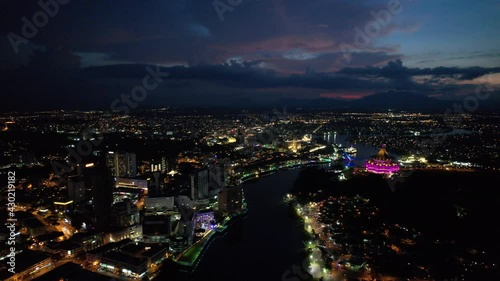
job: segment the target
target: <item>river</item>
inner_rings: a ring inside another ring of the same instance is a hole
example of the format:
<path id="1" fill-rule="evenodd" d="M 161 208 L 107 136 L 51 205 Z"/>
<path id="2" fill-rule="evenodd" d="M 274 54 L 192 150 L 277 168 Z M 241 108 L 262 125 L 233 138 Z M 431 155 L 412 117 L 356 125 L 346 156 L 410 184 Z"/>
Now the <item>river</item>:
<path id="1" fill-rule="evenodd" d="M 359 167 L 364 166 L 365 161 L 375 154 L 377 154 L 380 149 L 380 147 L 367 146 L 367 145 L 360 143 L 353 144 L 348 141 L 348 135 L 337 135 L 334 143 L 339 144 L 345 147 L 350 147 L 351 145 L 356 148 L 357 152 L 353 159 L 354 164 Z M 392 153 L 390 145 L 387 149 L 389 154 L 396 159 L 398 160 L 402 157 L 400 155 Z M 333 143 L 333 137 L 331 137 L 329 142 Z"/>
<path id="2" fill-rule="evenodd" d="M 260 179 L 256 182 L 246 183 L 243 186 L 249 210 L 248 216 L 230 227 L 226 235 L 215 239 L 202 258 L 193 274 L 185 279 L 191 281 L 205 280 L 224 281 L 254 281 L 258 280 L 281 281 L 284 273 L 295 265 L 300 265 L 304 259 L 301 252 L 303 248 L 302 224 L 290 214 L 287 206 L 282 201 L 283 197 L 291 188 L 300 171 L 296 169 L 271 175 Z"/>
<path id="3" fill-rule="evenodd" d="M 247 217 L 230 226 L 226 234 L 214 240 L 204 254 L 196 269 L 192 274 L 182 277 L 181 281 L 254 281 L 258 280 L 267 281 L 297 280 L 298 276 L 286 274 L 294 266 L 300 266 L 305 258 L 303 251 L 303 224 L 290 214 L 288 207 L 282 201 L 284 195 L 288 193 L 299 173 L 300 169 L 276 173 L 262 178 L 257 181 L 244 183 L 243 187 L 249 211 Z M 378 148 L 366 146 L 362 144 L 355 144 L 358 151 L 354 163 L 361 165 L 368 158 L 378 152 Z M 340 135 L 336 140 L 344 146 L 349 146 L 344 135 Z"/>

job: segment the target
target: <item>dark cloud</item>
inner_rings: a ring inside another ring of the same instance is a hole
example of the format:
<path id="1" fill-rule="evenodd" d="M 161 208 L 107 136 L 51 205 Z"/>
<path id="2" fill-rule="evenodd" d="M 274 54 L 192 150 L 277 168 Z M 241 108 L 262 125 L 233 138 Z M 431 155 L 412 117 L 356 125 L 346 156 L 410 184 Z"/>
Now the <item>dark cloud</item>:
<path id="1" fill-rule="evenodd" d="M 373 20 L 373 12 L 387 8 L 387 1 L 272 0 L 266 1 L 244 1 L 226 13 L 222 22 L 210 1 L 187 0 L 179 1 L 150 0 L 146 1 L 124 1 L 73 0 L 64 5 L 59 5 L 58 10 L 27 42 L 21 41 L 17 55 L 9 40 L 9 35 L 23 36 L 23 16 L 32 22 L 34 14 L 42 10 L 38 1 L 6 1 L 0 15 L 0 59 L 4 92 L 12 97 L 8 102 L 23 107 L 27 103 L 55 108 L 99 105 L 108 109 L 110 102 L 140 83 L 145 74 L 146 65 L 161 65 L 171 75 L 150 96 L 143 105 L 205 103 L 227 103 L 239 101 L 329 97 L 358 98 L 374 93 L 394 90 L 398 93 L 416 93 L 452 98 L 456 93 L 463 94 L 473 91 L 475 86 L 472 80 L 489 73 L 498 73 L 500 68 L 464 67 L 409 68 L 403 65 L 402 60 L 409 58 L 398 44 L 383 44 L 383 39 L 397 32 L 416 33 L 420 24 L 411 20 L 411 9 L 405 10 L 405 16 L 394 17 L 365 47 L 355 47 L 356 27 L 362 29 Z M 483 58 L 498 59 L 498 51 L 474 52 L 447 54 L 442 52 L 434 56 L 416 59 L 422 63 L 438 62 L 446 56 L 459 61 Z M 340 46 L 345 43 L 351 45 L 346 51 Z M 346 62 L 347 51 L 350 59 Z"/>
<path id="2" fill-rule="evenodd" d="M 284 69 L 289 61 L 283 58 L 284 53 L 299 49 L 314 56 L 302 62 L 308 64 L 321 71 L 333 69 L 334 60 L 329 66 L 314 65 L 319 62 L 313 58 L 338 52 L 341 42 L 352 44 L 355 34 L 353 27 L 363 27 L 372 20 L 371 11 L 383 9 L 387 3 L 361 3 L 350 1 L 310 1 L 296 0 L 244 1 L 233 10 L 225 13 L 224 21 L 220 20 L 211 1 L 120 1 L 120 5 L 111 1 L 86 0 L 88 1 L 71 1 L 67 4 L 59 6 L 58 12 L 30 39 L 30 43 L 52 48 L 67 48 L 80 53 L 101 53 L 106 60 L 133 63 L 152 63 L 169 64 L 206 62 L 207 63 L 221 63 L 230 58 L 239 57 L 243 60 L 263 59 L 267 56 L 282 57 L 268 62 L 276 69 Z M 9 1 L 0 20 L 0 35 L 6 35 L 12 32 L 22 36 L 23 16 L 32 21 L 34 14 L 42 9 L 35 1 Z M 383 36 L 405 26 L 394 21 L 388 27 L 384 28 L 379 36 Z M 376 47 L 372 44 L 364 50 L 387 52 L 383 47 Z M 366 61 L 357 61 L 363 65 L 370 65 L 374 63 L 368 56 Z"/>
<path id="3" fill-rule="evenodd" d="M 71 50 L 60 48 L 56 49 L 48 48 L 45 50 L 35 49 L 30 57 L 29 63 L 26 68 L 31 71 L 38 72 L 42 72 L 59 75 L 63 74 L 67 74 L 68 71 L 78 71 L 80 67 L 81 63 L 81 57 L 71 52 Z"/>
<path id="4" fill-rule="evenodd" d="M 403 66 L 402 60 L 395 60 L 382 67 L 374 67 L 356 68 L 348 67 L 343 69 L 338 73 L 350 75 L 367 75 L 392 79 L 403 79 L 416 76 L 431 75 L 437 77 L 441 76 L 452 77 L 458 76 L 462 80 L 469 80 L 483 76 L 487 74 L 500 72 L 500 67 L 491 68 L 475 67 L 460 68 L 458 67 L 446 67 L 424 68 L 410 68 Z"/>
<path id="5" fill-rule="evenodd" d="M 332 73 L 316 73 L 311 71 L 305 74 L 281 75 L 273 70 L 258 67 L 260 61 L 245 62 L 239 63 L 235 61 L 230 61 L 229 63 L 219 64 L 211 64 L 197 65 L 189 67 L 182 66 L 166 67 L 162 67 L 162 72 L 169 72 L 169 79 L 176 80 L 196 80 L 210 81 L 222 85 L 235 88 L 265 88 L 288 87 L 300 87 L 304 88 L 334 90 L 337 89 L 349 90 L 370 89 L 381 89 L 387 87 L 385 83 L 376 81 L 366 80 L 356 78 Z M 139 77 L 140 73 L 144 73 L 144 65 L 118 65 L 114 66 L 92 67 L 84 70 L 85 74 L 92 77 L 125 78 Z"/>

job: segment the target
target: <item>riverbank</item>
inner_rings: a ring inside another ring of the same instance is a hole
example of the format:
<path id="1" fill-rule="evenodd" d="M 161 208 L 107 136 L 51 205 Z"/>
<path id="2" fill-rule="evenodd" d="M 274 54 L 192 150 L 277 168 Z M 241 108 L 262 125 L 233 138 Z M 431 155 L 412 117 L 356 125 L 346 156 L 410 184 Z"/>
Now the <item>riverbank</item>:
<path id="1" fill-rule="evenodd" d="M 289 203 L 301 217 L 300 221 L 305 229 L 312 234 L 311 244 L 321 252 L 326 269 L 331 277 L 324 276 L 324 280 L 345 274 L 350 278 L 366 279 L 397 278 L 414 280 L 420 278 L 430 278 L 438 280 L 449 279 L 455 276 L 464 276 L 466 280 L 495 280 L 497 259 L 495 255 L 498 244 L 498 233 L 481 219 L 498 211 L 494 206 L 498 206 L 498 197 L 493 196 L 497 191 L 489 183 L 498 181 L 499 173 L 487 171 L 473 173 L 429 171 L 417 171 L 398 186 L 397 192 L 388 192 L 387 182 L 377 175 L 359 175 L 345 182 L 330 183 L 326 172 L 322 178 L 320 172 L 305 170 L 297 180 L 297 190 L 283 200 Z M 321 273 L 322 265 L 318 262 L 317 272 L 311 265 L 317 257 L 312 256 L 308 266 L 310 274 Z M 325 184 L 322 189 L 320 180 Z"/>
<path id="2" fill-rule="evenodd" d="M 309 278 L 306 280 L 333 280 L 331 277 L 331 269 L 327 266 L 323 260 L 322 253 L 318 247 L 320 244 L 317 240 L 317 235 L 318 235 L 312 227 L 311 218 L 303 212 L 305 209 L 297 202 L 295 197 L 290 194 L 283 197 L 283 202 L 288 206 L 290 211 L 303 228 L 303 242 L 305 249 L 305 256 L 302 265 L 302 269 L 309 274 Z"/>
<path id="3" fill-rule="evenodd" d="M 205 251 L 207 251 L 214 239 L 226 233 L 227 229 L 231 223 L 238 219 L 244 218 L 248 213 L 248 209 L 246 208 L 239 212 L 226 217 L 221 225 L 214 229 L 209 231 L 204 237 L 192 245 L 182 253 L 176 258 L 174 260 L 181 268 L 182 271 L 189 272 L 196 269 L 196 267 L 203 256 Z"/>
<path id="4" fill-rule="evenodd" d="M 317 161 L 312 160 L 304 162 L 291 164 L 287 163 L 282 163 L 279 165 L 272 168 L 262 170 L 262 169 L 253 172 L 249 172 L 243 175 L 239 180 L 240 184 L 257 180 L 262 177 L 273 175 L 281 172 L 299 169 L 306 167 L 312 167 L 325 165 L 331 165 L 333 161 Z"/>
<path id="5" fill-rule="evenodd" d="M 173 260 L 180 266 L 182 272 L 191 272 L 196 269 L 198 264 L 210 246 L 214 239 L 224 235 L 231 222 L 237 219 L 245 217 L 248 213 L 248 208 L 246 208 L 238 213 L 232 215 L 225 218 L 222 224 L 214 230 L 209 231 L 204 237 L 192 245 L 177 257 Z M 305 166 L 312 166 L 327 165 L 331 162 L 321 162 L 309 161 L 304 163 L 282 163 L 277 168 L 260 172 L 253 173 L 243 177 L 239 180 L 240 185 L 260 179 L 262 177 L 270 176 L 279 172 L 289 171 L 301 168 Z"/>
<path id="6" fill-rule="evenodd" d="M 260 178 L 255 182 L 247 182 L 241 186 L 245 193 L 245 198 L 249 211 L 245 219 L 235 221 L 219 239 L 214 239 L 209 248 L 199 262 L 193 273 L 182 276 L 178 281 L 203 281 L 207 280 L 228 281 L 283 280 L 283 274 L 295 266 L 299 266 L 305 258 L 302 228 L 291 215 L 286 205 L 282 201 L 283 196 L 290 190 L 299 172 L 298 170 L 292 170 Z"/>

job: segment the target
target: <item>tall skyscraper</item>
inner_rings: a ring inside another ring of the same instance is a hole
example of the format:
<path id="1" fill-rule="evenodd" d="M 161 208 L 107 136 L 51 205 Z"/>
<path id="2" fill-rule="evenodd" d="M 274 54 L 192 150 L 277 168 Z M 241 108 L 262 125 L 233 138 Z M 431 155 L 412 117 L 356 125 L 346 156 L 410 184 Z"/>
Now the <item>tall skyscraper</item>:
<path id="1" fill-rule="evenodd" d="M 101 231 L 106 229 L 110 224 L 110 218 L 113 199 L 113 191 L 114 183 L 113 178 L 110 172 L 106 167 L 97 166 L 92 168 L 86 168 L 84 171 L 84 179 L 85 181 L 91 189 L 92 195 L 92 202 L 94 211 L 95 225 L 97 230 Z"/>
<path id="2" fill-rule="evenodd" d="M 162 163 L 159 161 L 151 161 L 150 168 L 150 172 L 163 172 L 163 170 Z"/>
<path id="3" fill-rule="evenodd" d="M 168 164 L 168 160 L 167 157 L 163 156 L 161 159 L 161 171 L 162 173 L 166 173 L 169 172 Z"/>
<path id="4" fill-rule="evenodd" d="M 235 137 L 238 145 L 239 144 L 244 144 L 245 142 L 245 137 L 244 130 L 241 128 L 239 128 L 236 136 Z"/>
<path id="5" fill-rule="evenodd" d="M 211 159 L 213 160 L 208 163 L 209 179 L 209 185 L 214 187 L 215 188 L 221 188 L 227 186 L 229 181 L 229 171 L 230 163 L 229 159 Z"/>
<path id="6" fill-rule="evenodd" d="M 69 199 L 74 201 L 73 202 L 76 204 L 81 203 L 85 198 L 85 186 L 83 178 L 80 176 L 72 176 L 68 178 L 68 185 L 67 183 L 68 195 Z"/>
<path id="7" fill-rule="evenodd" d="M 108 168 L 110 168 L 111 172 L 114 177 L 136 177 L 137 173 L 136 155 L 134 153 L 122 152 L 117 152 L 109 151 L 106 157 L 106 164 Z"/>
<path id="8" fill-rule="evenodd" d="M 209 186 L 209 178 L 208 169 L 199 169 L 194 171 L 194 172 L 190 174 L 191 186 L 191 199 L 194 200 L 207 198 L 209 194 L 208 188 Z"/>
<path id="9" fill-rule="evenodd" d="M 243 196 L 242 192 L 241 187 L 237 186 L 233 186 L 229 187 L 225 187 L 219 192 L 218 197 L 218 204 L 220 212 L 229 213 L 233 213 L 241 210 L 243 201 Z"/>
<path id="10" fill-rule="evenodd" d="M 216 163 L 210 163 L 209 165 L 208 163 L 209 179 L 209 184 L 211 187 L 218 188 L 222 187 L 222 172 L 223 172 L 220 166 Z"/>
<path id="11" fill-rule="evenodd" d="M 155 172 L 153 173 L 154 179 L 154 193 L 152 189 L 151 192 L 150 190 L 151 194 L 158 196 L 161 194 L 160 174 L 159 172 Z"/>

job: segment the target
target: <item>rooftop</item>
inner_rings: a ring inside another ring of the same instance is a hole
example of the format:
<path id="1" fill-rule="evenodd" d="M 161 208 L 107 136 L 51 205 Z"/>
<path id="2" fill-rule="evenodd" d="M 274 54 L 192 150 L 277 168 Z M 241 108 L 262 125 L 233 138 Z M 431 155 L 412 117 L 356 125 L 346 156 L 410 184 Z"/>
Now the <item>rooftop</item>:
<path id="1" fill-rule="evenodd" d="M 98 232 L 94 232 L 90 231 L 91 232 L 79 232 L 74 234 L 70 239 L 76 242 L 81 242 L 86 239 L 90 237 L 92 237 L 99 234 L 102 234 Z"/>
<path id="2" fill-rule="evenodd" d="M 96 281 L 109 281 L 110 277 L 96 273 L 83 269 L 80 265 L 70 262 L 69 262 L 33 280 L 36 281 L 47 281 L 60 280 L 83 281 L 91 280 Z"/>
<path id="3" fill-rule="evenodd" d="M 41 235 L 36 238 L 39 242 L 49 241 L 57 239 L 59 237 L 64 236 L 64 234 L 63 232 L 55 231 L 53 232 Z"/>
<path id="4" fill-rule="evenodd" d="M 147 257 L 152 257 L 156 255 L 160 252 L 167 248 L 164 246 L 152 246 L 151 248 L 143 253 L 142 256 Z"/>
<path id="5" fill-rule="evenodd" d="M 20 253 L 16 255 L 16 273 L 19 273 L 38 263 L 39 263 L 50 257 L 48 254 L 42 252 L 25 250 Z"/>
<path id="6" fill-rule="evenodd" d="M 388 153 L 385 147 L 385 145 L 382 145 L 381 149 L 379 151 L 376 155 L 372 156 L 373 159 L 380 160 L 392 160 L 393 158 Z"/>
<path id="7" fill-rule="evenodd" d="M 142 258 L 138 258 L 116 251 L 113 251 L 103 254 L 102 258 L 102 262 L 105 258 L 106 259 L 133 266 L 138 266 L 142 265 L 146 263 L 146 259 Z"/>
<path id="8" fill-rule="evenodd" d="M 44 227 L 45 225 L 38 219 L 34 217 L 32 218 L 30 218 L 24 221 L 25 226 L 29 228 L 33 228 Z"/>
<path id="9" fill-rule="evenodd" d="M 93 254 L 97 254 L 106 252 L 120 247 L 127 244 L 131 243 L 132 241 L 132 240 L 128 238 L 123 240 L 122 241 L 109 243 L 105 245 L 92 250 L 87 253 Z"/>

